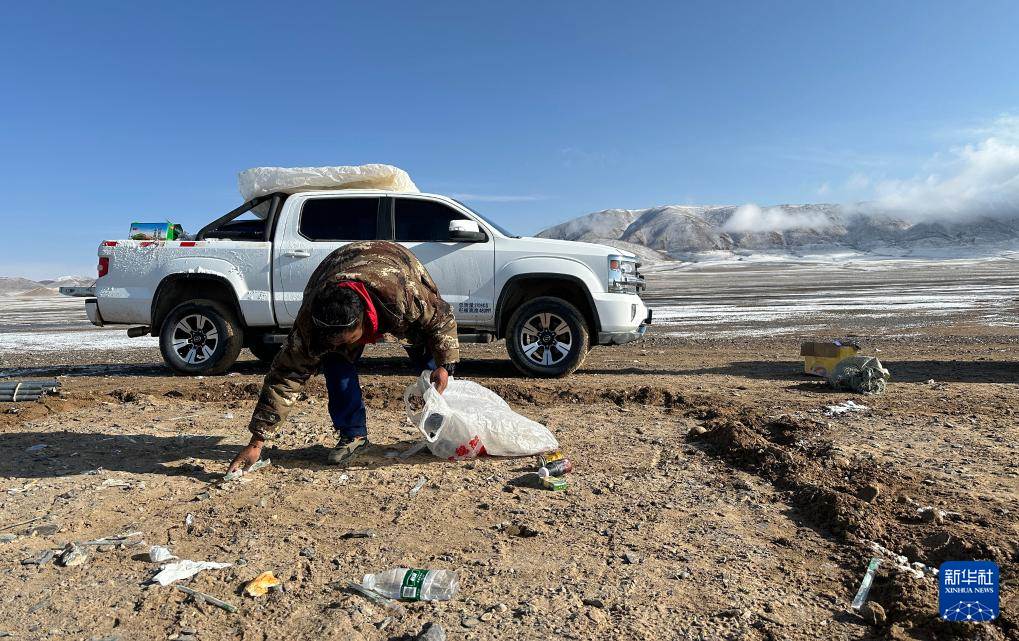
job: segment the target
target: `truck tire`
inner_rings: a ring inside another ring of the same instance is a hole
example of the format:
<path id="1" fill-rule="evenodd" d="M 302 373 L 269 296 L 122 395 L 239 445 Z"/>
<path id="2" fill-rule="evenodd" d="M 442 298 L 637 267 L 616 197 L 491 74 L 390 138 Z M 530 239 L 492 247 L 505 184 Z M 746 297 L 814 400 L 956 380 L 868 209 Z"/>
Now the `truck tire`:
<path id="1" fill-rule="evenodd" d="M 562 377 L 572 373 L 582 365 L 588 351 L 589 337 L 586 321 L 578 309 L 564 300 L 554 297 L 539 297 L 522 304 L 510 318 L 506 338 L 508 352 L 513 363 L 525 375 L 536 377 Z"/>
<path id="2" fill-rule="evenodd" d="M 234 313 L 220 302 L 204 299 L 196 299 L 179 304 L 173 308 L 165 318 L 160 331 L 160 350 L 167 365 L 176 372 L 189 375 L 216 375 L 224 373 L 235 363 L 243 346 L 244 340 L 240 325 Z"/>
<path id="3" fill-rule="evenodd" d="M 261 337 L 255 337 L 247 347 L 257 359 L 262 362 L 270 365 L 283 347 L 283 343 L 266 343 L 261 340 Z"/>

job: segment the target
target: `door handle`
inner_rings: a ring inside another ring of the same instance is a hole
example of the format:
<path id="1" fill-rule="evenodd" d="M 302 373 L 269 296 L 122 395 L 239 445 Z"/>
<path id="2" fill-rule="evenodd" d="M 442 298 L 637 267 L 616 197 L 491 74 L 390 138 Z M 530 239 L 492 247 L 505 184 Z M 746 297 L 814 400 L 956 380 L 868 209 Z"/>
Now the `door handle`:
<path id="1" fill-rule="evenodd" d="M 304 250 L 291 250 L 283 253 L 283 255 L 287 257 L 300 258 L 311 257 L 311 252 Z"/>

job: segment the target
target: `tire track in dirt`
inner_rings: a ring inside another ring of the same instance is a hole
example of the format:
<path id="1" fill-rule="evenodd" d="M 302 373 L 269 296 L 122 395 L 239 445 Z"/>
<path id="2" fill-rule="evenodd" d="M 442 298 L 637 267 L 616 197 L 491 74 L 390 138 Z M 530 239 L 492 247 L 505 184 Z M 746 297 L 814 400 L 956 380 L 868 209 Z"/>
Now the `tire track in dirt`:
<path id="1" fill-rule="evenodd" d="M 682 394 L 662 386 L 638 385 L 621 388 L 582 388 L 565 384 L 553 387 L 535 385 L 527 382 L 495 382 L 486 380 L 481 383 L 511 403 L 523 403 L 542 406 L 551 406 L 563 403 L 592 403 L 609 402 L 621 407 L 630 404 L 653 406 L 668 411 L 675 407 L 690 407 L 692 400 Z M 206 382 L 200 388 L 162 392 L 163 396 L 197 402 L 218 402 L 234 400 L 256 400 L 262 385 L 252 382 Z M 382 409 L 401 408 L 403 391 L 409 380 L 397 382 L 367 382 L 362 385 L 365 402 Z M 146 392 L 143 385 L 130 389 L 116 388 L 107 395 L 120 402 L 136 402 L 146 394 L 155 394 L 160 392 Z M 326 395 L 324 382 L 313 378 L 302 393 L 304 398 Z"/>
<path id="2" fill-rule="evenodd" d="M 914 579 L 905 574 L 888 572 L 886 563 L 869 597 L 882 605 L 887 613 L 885 638 L 928 638 L 940 640 L 1019 639 L 1019 617 L 1006 596 L 1014 592 L 1018 582 L 1010 567 L 1019 557 L 1015 541 L 1000 533 L 1007 532 L 1007 525 L 991 513 L 970 515 L 946 522 L 940 515 L 925 522 L 916 514 L 914 497 L 926 498 L 923 486 L 909 486 L 885 472 L 871 460 L 841 461 L 834 456 L 831 440 L 809 438 L 827 423 L 783 417 L 766 417 L 747 409 L 713 408 L 690 411 L 708 431 L 688 438 L 701 444 L 704 450 L 736 468 L 756 474 L 787 494 L 788 501 L 815 529 L 846 547 L 846 564 L 860 564 L 870 554 L 869 545 L 872 541 L 934 568 L 948 560 L 993 560 L 1000 566 L 1003 599 L 1000 617 L 994 624 L 977 628 L 971 624 L 942 621 L 938 615 L 938 590 L 936 581 Z M 876 487 L 885 500 L 863 500 L 873 495 Z M 855 585 L 846 588 L 854 593 Z"/>

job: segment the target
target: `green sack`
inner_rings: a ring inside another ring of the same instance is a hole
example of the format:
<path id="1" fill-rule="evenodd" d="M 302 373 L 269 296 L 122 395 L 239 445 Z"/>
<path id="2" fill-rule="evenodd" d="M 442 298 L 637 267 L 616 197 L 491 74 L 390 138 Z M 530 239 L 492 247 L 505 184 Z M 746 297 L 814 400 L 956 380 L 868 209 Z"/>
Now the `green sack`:
<path id="1" fill-rule="evenodd" d="M 864 356 L 854 356 L 842 360 L 833 368 L 828 380 L 830 385 L 837 390 L 842 390 L 865 394 L 879 394 L 884 393 L 887 383 L 891 378 L 890 372 L 884 368 L 876 357 Z"/>

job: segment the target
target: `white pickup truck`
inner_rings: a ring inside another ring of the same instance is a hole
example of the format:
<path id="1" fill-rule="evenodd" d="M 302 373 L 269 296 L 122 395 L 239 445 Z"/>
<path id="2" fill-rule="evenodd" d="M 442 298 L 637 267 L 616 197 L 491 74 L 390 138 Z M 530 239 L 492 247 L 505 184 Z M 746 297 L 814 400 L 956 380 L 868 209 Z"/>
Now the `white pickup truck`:
<path id="1" fill-rule="evenodd" d="M 454 199 L 432 194 L 343 189 L 271 194 L 250 200 L 201 229 L 192 240 L 155 241 L 107 240 L 99 246 L 98 280 L 86 303 L 86 313 L 94 325 L 128 324 L 130 336 L 158 335 L 163 359 L 175 371 L 188 374 L 225 373 L 246 346 L 261 360 L 272 360 L 298 313 L 307 279 L 325 256 L 349 241 L 386 238 L 407 246 L 424 264 L 455 313 L 463 342 L 486 342 L 505 337 L 510 358 L 524 374 L 543 377 L 564 376 L 578 369 L 592 345 L 622 344 L 640 338 L 651 321 L 651 312 L 638 296 L 645 284 L 635 255 L 603 245 L 514 236 Z"/>

